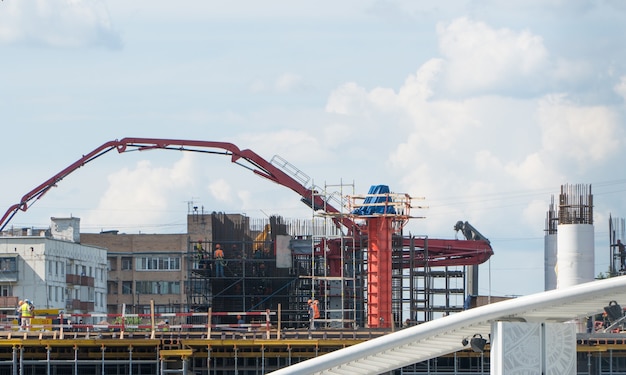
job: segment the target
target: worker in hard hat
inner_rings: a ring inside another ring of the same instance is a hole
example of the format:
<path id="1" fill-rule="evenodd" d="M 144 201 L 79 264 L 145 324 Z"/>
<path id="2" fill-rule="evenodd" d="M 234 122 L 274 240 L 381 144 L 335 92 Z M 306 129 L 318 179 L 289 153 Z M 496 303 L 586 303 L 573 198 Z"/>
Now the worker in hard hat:
<path id="1" fill-rule="evenodd" d="M 224 256 L 224 252 L 220 244 L 216 244 L 216 247 L 214 252 L 215 266 L 215 277 L 224 277 L 224 266 L 226 262 L 225 263 Z"/>
<path id="2" fill-rule="evenodd" d="M 31 324 L 31 319 L 33 315 L 34 310 L 34 306 L 29 299 L 25 299 L 23 303 L 20 308 L 21 313 L 22 325 L 22 329 L 28 331 L 30 330 Z"/>

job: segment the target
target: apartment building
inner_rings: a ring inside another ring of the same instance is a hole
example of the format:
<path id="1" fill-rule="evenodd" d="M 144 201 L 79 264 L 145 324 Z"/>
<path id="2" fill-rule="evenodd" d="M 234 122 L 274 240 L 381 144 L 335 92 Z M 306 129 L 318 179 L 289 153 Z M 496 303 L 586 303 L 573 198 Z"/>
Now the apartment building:
<path id="1" fill-rule="evenodd" d="M 29 299 L 39 308 L 63 310 L 68 313 L 106 313 L 106 283 L 107 279 L 106 248 L 80 244 L 80 218 L 51 218 L 51 228 L 43 229 L 30 228 L 4 231 L 0 237 L 0 308 L 13 311 L 19 299 Z"/>
<path id="2" fill-rule="evenodd" d="M 108 279 L 107 284 L 107 311 L 111 314 L 132 313 L 146 314 L 150 312 L 151 301 L 154 301 L 155 311 L 161 313 L 183 311 L 186 300 L 184 285 L 187 275 L 186 259 L 188 242 L 188 234 L 121 234 L 116 231 L 108 231 L 95 234 L 82 233 L 81 238 L 84 243 L 108 249 L 107 258 Z"/>

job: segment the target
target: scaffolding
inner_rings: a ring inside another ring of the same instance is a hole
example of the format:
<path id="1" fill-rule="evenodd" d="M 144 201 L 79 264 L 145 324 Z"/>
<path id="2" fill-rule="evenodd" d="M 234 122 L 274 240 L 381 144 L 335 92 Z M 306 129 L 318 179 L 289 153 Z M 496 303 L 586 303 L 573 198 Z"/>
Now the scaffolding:
<path id="1" fill-rule="evenodd" d="M 354 183 L 347 183 L 341 182 L 337 184 L 326 184 L 322 187 L 313 187 L 313 193 L 321 197 L 325 205 L 330 204 L 339 208 L 335 213 L 325 207 L 313 207 L 312 214 L 312 225 L 310 263 L 311 274 L 300 278 L 310 287 L 309 293 L 301 299 L 305 307 L 308 299 L 319 299 L 324 313 L 318 323 L 327 328 L 356 328 L 363 325 L 365 321 L 364 313 L 364 281 L 366 268 L 361 245 L 357 243 L 358 239 L 354 235 L 338 224 L 350 215 L 348 198 L 348 194 L 354 194 Z M 312 202 L 316 196 L 311 196 Z"/>
<path id="2" fill-rule="evenodd" d="M 264 311 L 269 308 L 275 309 L 277 305 L 289 306 L 291 287 L 297 279 L 298 269 L 277 266 L 277 257 L 275 251 L 276 238 L 282 235 L 286 236 L 289 230 L 296 230 L 302 223 L 296 219 L 288 223 L 279 217 L 271 217 L 267 220 L 252 220 L 245 218 L 240 226 L 233 225 L 233 221 L 226 215 L 214 213 L 206 216 L 212 223 L 212 238 L 204 239 L 189 239 L 187 256 L 188 270 L 187 293 L 189 310 L 195 312 L 206 312 L 210 307 L 214 311 L 242 312 L 257 311 Z M 224 259 L 216 259 L 213 251 L 219 243 L 225 254 Z M 221 318 L 226 321 L 236 322 L 236 316 Z M 284 321 L 291 321 L 293 317 L 286 315 Z M 217 273 L 218 267 L 222 267 L 223 275 Z M 284 314 L 290 314 L 288 309 Z"/>
<path id="3" fill-rule="evenodd" d="M 336 215 L 328 215 L 319 209 L 309 220 L 286 220 L 279 218 L 264 220 L 253 220 L 248 223 L 250 229 L 238 238 L 229 238 L 220 227 L 223 220 L 217 220 L 213 229 L 217 238 L 205 241 L 189 239 L 187 260 L 189 272 L 186 284 L 189 310 L 193 312 L 219 311 L 232 312 L 234 316 L 222 317 L 220 323 L 235 323 L 237 312 L 262 311 L 282 306 L 281 319 L 285 327 L 296 329 L 309 328 L 307 301 L 314 298 L 319 300 L 323 317 L 317 322 L 321 327 L 331 329 L 344 329 L 370 326 L 368 319 L 369 288 L 368 273 L 372 271 L 367 249 L 368 237 L 361 235 L 357 238 L 347 235 L 335 223 Z M 391 317 L 384 319 L 396 327 L 422 323 L 463 310 L 466 297 L 466 266 L 433 266 L 430 262 L 430 239 L 425 236 L 405 236 L 401 231 L 392 235 L 392 253 L 390 281 Z M 215 259 L 211 258 L 210 250 L 218 243 L 228 249 L 235 245 L 241 252 L 228 254 L 224 268 L 224 277 L 216 277 L 214 273 Z M 281 236 L 287 237 L 289 263 L 288 267 L 280 267 L 280 255 L 271 250 L 280 247 Z M 318 190 L 321 195 L 328 191 L 327 186 Z M 380 273 L 372 276 L 380 278 Z"/>
<path id="4" fill-rule="evenodd" d="M 626 222 L 624 218 L 613 218 L 610 214 L 609 219 L 609 248 L 610 256 L 609 275 L 612 277 L 626 274 L 626 250 L 625 246 Z"/>

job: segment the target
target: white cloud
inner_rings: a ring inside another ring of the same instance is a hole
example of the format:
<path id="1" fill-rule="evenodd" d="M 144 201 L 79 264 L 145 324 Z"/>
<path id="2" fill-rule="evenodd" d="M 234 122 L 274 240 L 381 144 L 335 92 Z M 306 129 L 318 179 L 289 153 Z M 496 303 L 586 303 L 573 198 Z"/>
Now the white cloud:
<path id="1" fill-rule="evenodd" d="M 122 226 L 132 223 L 144 222 L 148 225 L 162 222 L 161 218 L 169 205 L 177 203 L 171 201 L 171 192 L 191 185 L 194 168 L 192 155 L 185 155 L 171 167 L 154 167 L 150 161 L 145 160 L 138 162 L 134 168 L 124 168 L 108 176 L 108 188 L 101 198 L 95 211 L 89 212 L 84 219 L 85 225 L 91 227 Z"/>
<path id="2" fill-rule="evenodd" d="M 490 172 L 496 170 L 501 170 L 502 166 L 501 162 L 491 151 L 487 150 L 479 150 L 474 157 L 474 163 L 478 171 L 485 172 Z"/>
<path id="3" fill-rule="evenodd" d="M 254 203 L 253 205 L 254 199 L 253 194 L 248 190 L 239 190 L 237 194 L 238 199 L 242 202 L 242 208 L 253 207 L 255 207 Z"/>
<path id="4" fill-rule="evenodd" d="M 219 202 L 230 202 L 232 199 L 232 189 L 230 185 L 226 180 L 222 179 L 217 180 L 210 183 L 208 189 L 212 196 Z"/>
<path id="5" fill-rule="evenodd" d="M 19 1 L 6 1 L 0 14 L 0 43 L 22 43 L 67 48 L 72 48 L 88 46 L 104 46 L 110 48 L 119 48 L 121 44 L 120 37 L 112 26 L 106 6 L 100 0 L 74 0 L 70 1 L 58 0 L 39 1 L 35 0 L 21 0 Z"/>
<path id="6" fill-rule="evenodd" d="M 330 95 L 325 108 L 327 112 L 346 115 L 347 114 L 358 113 L 364 111 L 367 106 L 367 98 L 368 94 L 366 90 L 353 82 L 349 82 L 341 85 L 341 86 L 333 91 Z"/>
<path id="7" fill-rule="evenodd" d="M 523 221 L 530 227 L 535 229 L 535 232 L 538 233 L 545 229 L 545 222 L 539 219 L 540 218 L 545 217 L 549 206 L 549 201 L 550 197 L 546 196 L 543 200 L 538 199 L 534 199 L 529 202 L 527 206 L 523 209 L 522 214 Z"/>
<path id="8" fill-rule="evenodd" d="M 557 186 L 559 182 L 563 181 L 564 177 L 551 168 L 551 166 L 546 164 L 540 153 L 530 153 L 520 164 L 513 161 L 507 164 L 505 168 L 506 172 L 518 182 L 522 186 L 528 189 L 537 189 L 552 185 Z"/>
<path id="9" fill-rule="evenodd" d="M 539 121 L 542 131 L 543 148 L 553 157 L 566 161 L 573 160 L 580 166 L 587 167 L 602 161 L 613 155 L 618 151 L 620 144 L 619 140 L 620 134 L 617 115 L 607 106 L 578 106 L 567 100 L 566 95 L 548 95 L 540 102 L 538 110 Z"/>
<path id="10" fill-rule="evenodd" d="M 437 80 L 442 68 L 443 61 L 440 59 L 431 59 L 422 65 L 415 74 L 409 75 L 400 89 L 397 94 L 390 88 L 377 87 L 369 91 L 353 82 L 345 83 L 333 91 L 329 96 L 326 107 L 326 112 L 345 115 L 369 113 L 375 109 L 386 111 L 396 111 L 403 108 L 408 108 L 420 102 L 423 102 L 431 98 L 433 94 L 433 85 Z"/>
<path id="11" fill-rule="evenodd" d="M 548 54 L 541 37 L 526 30 L 520 32 L 505 28 L 494 29 L 482 22 L 476 21 L 463 17 L 448 23 L 440 23 L 437 27 L 440 51 L 447 62 L 446 77 L 446 85 L 452 92 L 463 93 L 497 89 L 502 87 L 510 88 L 513 83 L 536 76 L 546 66 Z"/>
<path id="12" fill-rule="evenodd" d="M 444 61 L 441 59 L 432 59 L 421 65 L 416 74 L 408 76 L 399 92 L 400 101 L 406 104 L 415 101 L 424 101 L 430 99 L 433 95 L 433 85 L 438 79 L 443 67 Z"/>

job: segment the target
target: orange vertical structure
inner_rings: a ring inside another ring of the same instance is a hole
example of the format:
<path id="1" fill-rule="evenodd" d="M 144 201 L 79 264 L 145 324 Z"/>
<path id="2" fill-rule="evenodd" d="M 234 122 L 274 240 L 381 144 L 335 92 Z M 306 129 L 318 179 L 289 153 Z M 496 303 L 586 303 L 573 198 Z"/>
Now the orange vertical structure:
<path id="1" fill-rule="evenodd" d="M 367 217 L 368 247 L 368 308 L 368 325 L 372 328 L 390 328 L 392 324 L 392 245 L 393 222 L 394 216 L 384 216 Z"/>

